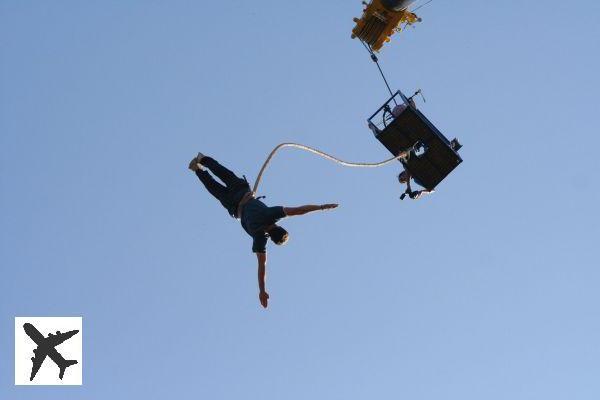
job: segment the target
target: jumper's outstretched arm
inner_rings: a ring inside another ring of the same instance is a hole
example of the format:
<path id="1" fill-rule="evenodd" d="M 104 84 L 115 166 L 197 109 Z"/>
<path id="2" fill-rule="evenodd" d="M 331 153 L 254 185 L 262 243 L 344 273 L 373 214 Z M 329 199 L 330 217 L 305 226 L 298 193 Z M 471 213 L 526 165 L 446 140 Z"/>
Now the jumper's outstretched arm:
<path id="1" fill-rule="evenodd" d="M 268 304 L 269 295 L 266 291 L 265 284 L 266 270 L 266 266 L 267 258 L 266 253 L 256 253 L 258 262 L 258 272 L 259 298 L 261 305 L 265 308 L 267 308 Z"/>
<path id="2" fill-rule="evenodd" d="M 284 207 L 284 211 L 287 216 L 298 216 L 306 214 L 311 212 L 327 210 L 337 208 L 339 204 L 325 204 L 321 205 L 306 205 L 298 207 Z"/>

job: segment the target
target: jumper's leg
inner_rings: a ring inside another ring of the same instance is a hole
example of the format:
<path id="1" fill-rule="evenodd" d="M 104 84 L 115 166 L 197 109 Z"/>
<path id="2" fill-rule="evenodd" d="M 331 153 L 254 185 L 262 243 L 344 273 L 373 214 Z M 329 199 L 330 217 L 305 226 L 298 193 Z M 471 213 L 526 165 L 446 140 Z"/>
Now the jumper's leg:
<path id="1" fill-rule="evenodd" d="M 227 188 L 216 181 L 207 171 L 203 170 L 194 171 L 198 177 L 208 191 L 212 195 L 223 204 L 225 200 L 227 192 Z"/>
<path id="2" fill-rule="evenodd" d="M 213 173 L 229 187 L 234 187 L 241 183 L 245 183 L 245 180 L 236 176 L 234 173 L 222 165 L 212 158 L 205 155 L 201 160 L 201 164 L 209 169 Z"/>

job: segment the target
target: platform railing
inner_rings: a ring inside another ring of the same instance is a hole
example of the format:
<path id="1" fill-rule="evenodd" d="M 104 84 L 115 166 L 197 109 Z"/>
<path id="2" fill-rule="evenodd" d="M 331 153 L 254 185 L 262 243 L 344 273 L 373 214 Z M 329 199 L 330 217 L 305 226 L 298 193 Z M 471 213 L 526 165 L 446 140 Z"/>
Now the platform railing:
<path id="1" fill-rule="evenodd" d="M 367 121 L 369 126 L 373 125 L 379 128 L 386 128 L 389 121 L 393 120 L 392 110 L 396 106 L 400 104 L 410 105 L 407 97 L 399 90 L 391 96 Z"/>

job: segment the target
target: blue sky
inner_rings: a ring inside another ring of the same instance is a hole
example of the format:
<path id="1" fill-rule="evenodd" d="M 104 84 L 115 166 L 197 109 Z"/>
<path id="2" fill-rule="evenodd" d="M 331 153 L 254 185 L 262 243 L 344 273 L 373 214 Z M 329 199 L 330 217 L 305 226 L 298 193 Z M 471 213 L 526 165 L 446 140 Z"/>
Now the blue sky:
<path id="1" fill-rule="evenodd" d="M 395 165 L 375 170 L 346 169 L 304 153 L 288 149 L 277 156 L 261 187 L 269 205 L 340 202 L 339 210 L 283 221 L 292 236 L 288 246 L 270 249 L 268 283 L 272 303 L 266 312 L 259 305 L 252 242 L 186 168 L 189 159 L 202 150 L 253 180 L 269 150 L 284 140 L 309 144 L 349 160 L 378 161 L 390 156 L 368 131 L 365 120 L 388 95 L 361 44 L 349 39 L 353 17 L 361 15 L 360 1 L 286 2 L 97 1 L 2 1 L 0 5 L 0 260 L 0 399 L 123 399 L 136 398 L 297 399 L 596 399 L 600 396 L 599 185 L 598 137 L 600 48 L 600 5 L 596 2 L 520 2 L 516 7 L 500 2 L 437 1 L 420 10 L 424 22 L 394 39 L 379 56 L 393 86 L 409 93 L 421 87 L 428 101 L 419 108 L 448 136 L 461 138 L 464 163 L 426 200 L 400 202 Z M 80 387 L 13 387 L 13 319 L 24 316 L 84 316 L 84 385 Z"/>

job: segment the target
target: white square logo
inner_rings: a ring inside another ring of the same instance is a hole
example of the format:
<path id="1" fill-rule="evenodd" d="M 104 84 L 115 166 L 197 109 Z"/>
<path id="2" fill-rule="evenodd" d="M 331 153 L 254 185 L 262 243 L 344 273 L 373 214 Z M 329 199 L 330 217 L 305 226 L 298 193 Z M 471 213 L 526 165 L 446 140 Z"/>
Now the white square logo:
<path id="1" fill-rule="evenodd" d="M 15 317 L 15 385 L 82 385 L 82 317 Z"/>

